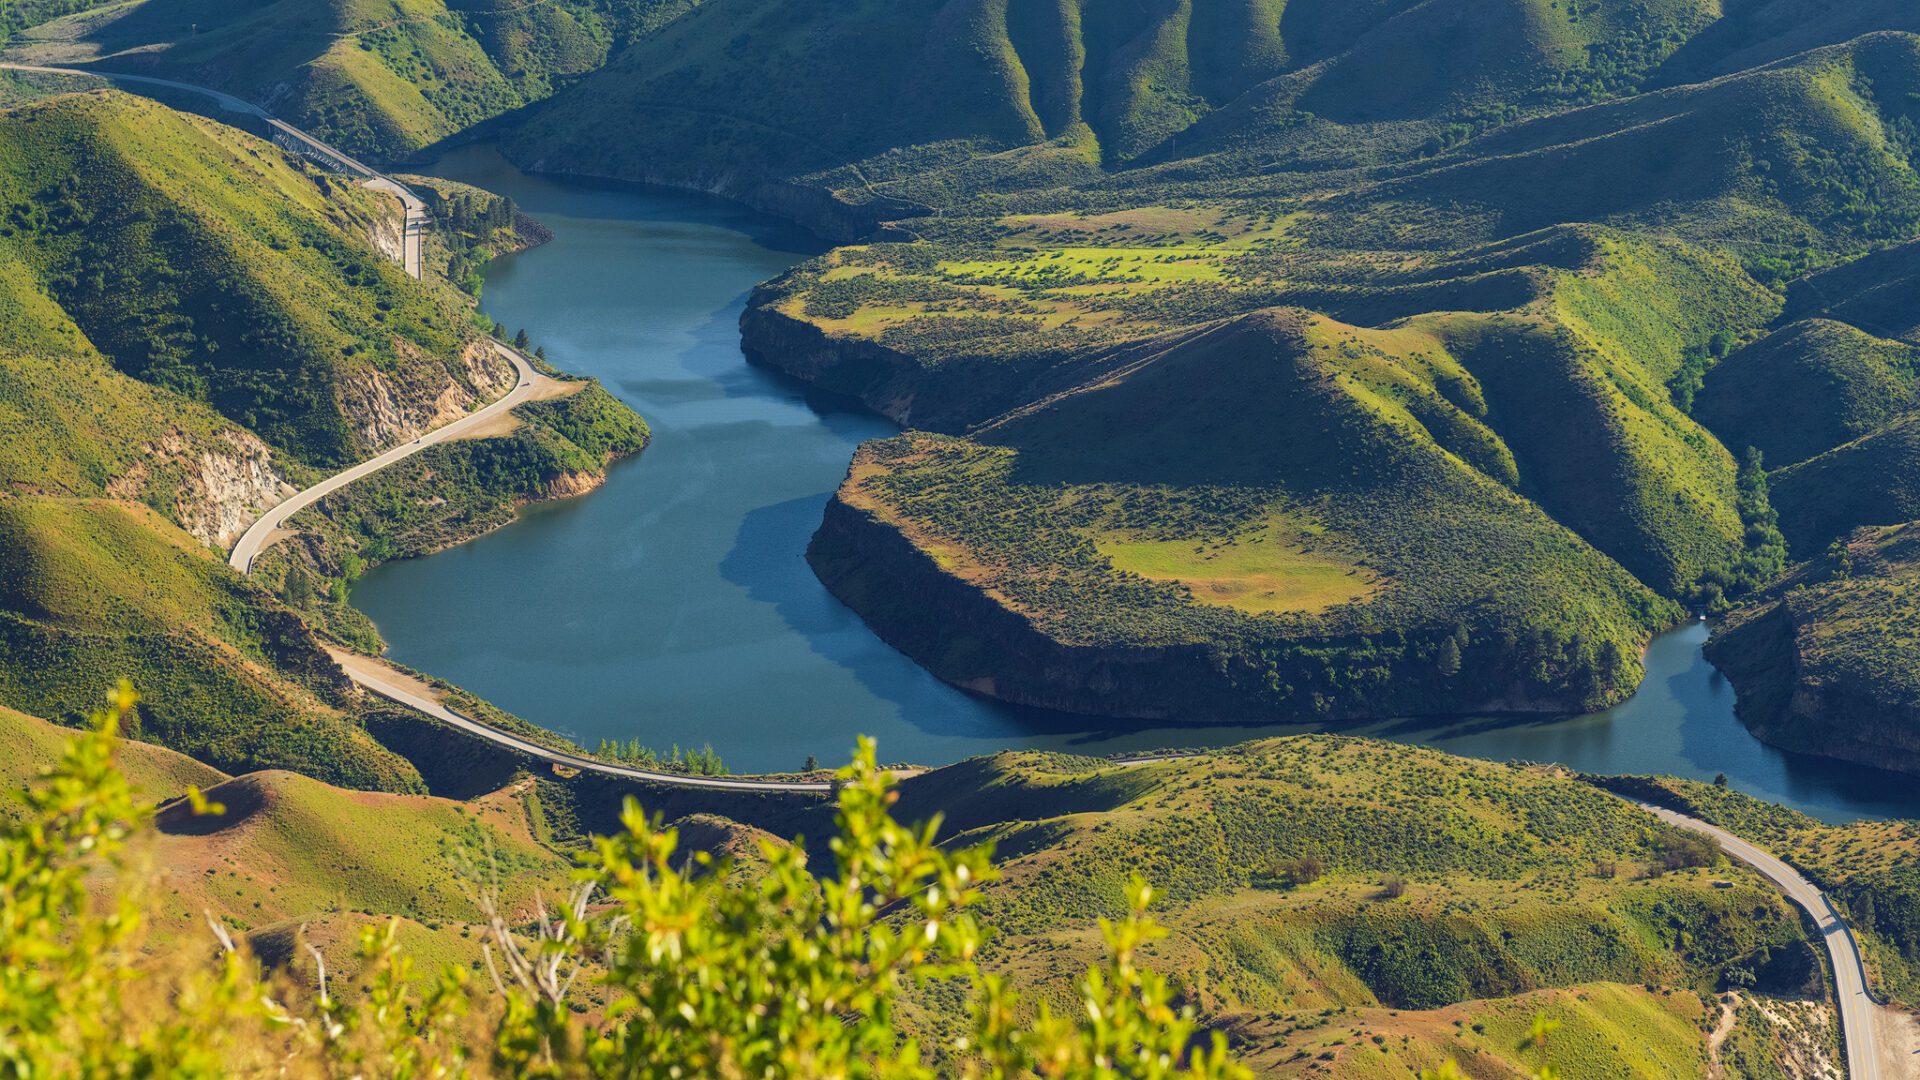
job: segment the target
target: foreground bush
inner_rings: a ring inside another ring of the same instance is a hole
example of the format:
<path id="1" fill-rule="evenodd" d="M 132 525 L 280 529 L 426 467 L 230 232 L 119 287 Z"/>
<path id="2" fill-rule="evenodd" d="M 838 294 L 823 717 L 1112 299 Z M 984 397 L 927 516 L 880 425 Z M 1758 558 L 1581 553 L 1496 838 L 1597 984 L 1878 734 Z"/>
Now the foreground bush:
<path id="1" fill-rule="evenodd" d="M 1133 965 L 1136 946 L 1158 933 L 1143 913 L 1150 891 L 1136 882 L 1131 916 L 1104 924 L 1112 959 L 1084 977 L 1078 1015 L 1026 1008 L 974 962 L 984 932 L 967 911 L 993 870 L 985 846 L 947 852 L 934 844 L 936 823 L 908 829 L 887 813 L 895 796 L 867 741 L 842 775 L 833 874 L 816 878 L 799 846 L 765 845 L 766 870 L 750 882 L 706 855 L 675 859 L 676 835 L 628 804 L 621 831 L 582 859 L 578 888 L 562 912 L 516 929 L 495 915 L 487 951 L 491 986 L 474 985 L 457 969 L 417 979 L 390 925 L 363 934 L 363 990 L 349 1001 L 329 993 L 322 957 L 317 988 L 268 974 L 215 924 L 203 952 L 146 953 L 136 842 L 150 820 L 111 758 L 117 730 L 137 699 L 123 683 L 87 733 L 73 739 L 0 836 L 0 1073 L 9 1076 L 453 1076 L 930 1077 L 940 1071 L 974 1077 L 1243 1078 L 1218 1035 L 1200 1041 L 1191 1012 L 1172 1007 L 1164 980 Z M 952 1047 L 923 1047 L 900 1037 L 892 1023 L 892 1000 L 911 980 L 962 977 L 974 986 L 974 1034 Z M 577 990 L 597 983 L 606 1005 L 589 1019 Z M 197 812 L 222 812 L 191 791 Z"/>

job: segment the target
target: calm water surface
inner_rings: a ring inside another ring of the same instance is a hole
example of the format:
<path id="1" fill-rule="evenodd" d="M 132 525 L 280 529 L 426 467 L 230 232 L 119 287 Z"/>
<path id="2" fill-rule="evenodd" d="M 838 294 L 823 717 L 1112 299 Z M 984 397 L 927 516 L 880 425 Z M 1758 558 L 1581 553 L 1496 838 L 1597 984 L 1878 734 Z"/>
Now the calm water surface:
<path id="1" fill-rule="evenodd" d="M 615 465 L 604 488 L 589 497 L 529 509 L 516 524 L 444 554 L 378 567 L 355 588 L 353 602 L 377 622 L 398 661 L 459 683 L 528 719 L 586 742 L 637 737 L 653 747 L 713 745 L 736 771 L 796 769 L 808 755 L 843 761 L 859 732 L 877 737 L 883 759 L 934 764 L 1017 745 L 1101 754 L 1166 746 L 1222 745 L 1289 729 L 1236 726 L 1173 727 L 1118 724 L 998 706 L 947 687 L 877 639 L 815 580 L 801 554 L 857 443 L 894 432 L 889 422 L 745 364 L 736 324 L 749 290 L 818 248 L 800 232 L 728 204 L 679 194 L 525 177 L 484 146 L 450 154 L 435 171 L 509 196 L 555 231 L 552 244 L 498 260 L 488 269 L 484 309 L 512 329 L 524 326 L 562 368 L 595 376 L 649 420 L 655 443 L 642 457 Z M 1740 789 L 1835 820 L 1864 815 L 1920 814 L 1913 781 L 1781 754 L 1754 740 L 1732 715 L 1732 691 L 1699 655 L 1704 626 L 1691 626 L 1656 641 L 1642 692 L 1613 712 L 1564 720 L 1377 724 L 1362 732 L 1491 759 L 1555 760 L 1591 772 L 1665 772 L 1706 779 L 1724 771 Z"/>

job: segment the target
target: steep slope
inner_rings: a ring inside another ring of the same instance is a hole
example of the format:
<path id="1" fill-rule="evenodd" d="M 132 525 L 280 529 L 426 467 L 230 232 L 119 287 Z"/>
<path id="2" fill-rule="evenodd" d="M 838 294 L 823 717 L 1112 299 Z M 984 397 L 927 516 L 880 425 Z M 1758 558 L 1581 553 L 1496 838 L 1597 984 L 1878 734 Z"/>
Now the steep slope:
<path id="1" fill-rule="evenodd" d="M 1094 712 L 1132 707 L 1145 715 L 1300 717 L 1417 709 L 1580 708 L 1616 697 L 1633 675 L 1638 634 L 1675 610 L 1634 594 L 1636 587 L 1711 610 L 1778 573 L 1785 551 L 1758 472 L 1736 485 L 1736 455 L 1755 445 L 1777 466 L 1873 431 L 1903 415 L 1903 345 L 1849 339 L 1848 311 L 1898 307 L 1905 249 L 1873 254 L 1920 223 L 1920 184 L 1910 154 L 1920 37 L 1883 32 L 1721 79 L 1506 123 L 1431 158 L 1375 173 L 1233 174 L 1229 157 L 1162 165 L 1093 189 L 975 200 L 981 215 L 948 214 L 827 255 L 761 290 L 743 323 L 751 356 L 962 442 L 912 436 L 863 451 L 812 549 L 819 574 L 893 641 L 949 679 L 990 694 Z M 1809 541 L 1803 486 L 1791 471 L 1775 477 L 1783 524 L 1797 551 Z M 1893 515 L 1827 494 L 1817 503 L 1838 528 L 1906 520 Z M 1345 547 L 1339 569 L 1299 560 L 1301 518 Z M 1857 498 L 1902 505 L 1894 472 L 1852 485 Z M 925 620 L 896 599 L 936 579 L 939 617 Z M 1508 502 L 1502 510 L 1434 479 L 1444 473 Z M 1761 383 L 1793 405 L 1749 417 Z M 1487 73 L 1484 92 L 1515 106 L 1526 96 Z M 1625 20 L 1646 40 L 1672 41 L 1651 17 Z M 1356 444 L 1344 426 L 1363 415 L 1378 432 Z M 1476 553 L 1470 567 L 1436 553 L 1441 544 Z M 1352 57 L 1379 31 L 1366 30 L 1341 47 Z M 1413 480 L 1406 459 L 1441 468 Z"/>
<path id="2" fill-rule="evenodd" d="M 1920 519 L 1920 413 L 1909 413 L 1863 437 L 1781 471 L 1773 481 L 1774 500 L 1780 514 L 1781 528 L 1797 558 L 1809 558 L 1821 554 L 1829 544 L 1845 538 L 1860 526 L 1890 526 Z"/>
<path id="3" fill-rule="evenodd" d="M 531 4 L 484 0 L 184 0 L 139 0 L 102 7 L 38 26 L 14 45 L 14 54 L 33 62 L 94 64 L 104 70 L 149 74 L 214 87 L 264 106 L 349 151 L 383 159 L 397 158 L 549 95 L 560 86 L 596 68 L 629 39 L 696 6 L 699 0 L 562 0 Z"/>
<path id="4" fill-rule="evenodd" d="M 1920 406 L 1920 348 L 1870 335 L 1845 323 L 1811 318 L 1788 325 L 1732 355 L 1707 373 L 1694 415 L 1729 447 L 1757 447 L 1773 468 L 1794 465 L 1870 433 Z"/>
<path id="5" fill-rule="evenodd" d="M 1608 785 L 1651 802 L 1678 809 L 1782 854 L 1842 906 L 1863 946 L 1875 992 L 1910 1010 L 1920 999 L 1920 901 L 1920 827 L 1907 820 L 1864 820 L 1836 827 L 1724 787 L 1669 777 L 1611 779 Z"/>
<path id="6" fill-rule="evenodd" d="M 132 678 L 147 696 L 134 736 L 161 743 L 231 772 L 267 766 L 289 768 L 351 786 L 407 790 L 420 786 L 415 768 L 378 745 L 349 714 L 349 686 L 299 618 L 235 576 L 220 558 L 144 510 L 102 501 L 63 500 L 0 495 L 0 637 L 4 637 L 6 664 L 0 664 L 0 703 L 34 715 L 77 722 L 95 708 L 106 683 L 117 677 Z"/>
<path id="7" fill-rule="evenodd" d="M 1246 169 L 1254 157 L 1352 163 L 1419 156 L 1488 124 L 1629 91 L 1709 18 L 1713 6 L 1690 0 L 1569 6 L 1532 0 L 1347 3 L 1342 0 L 1199 0 L 1189 3 L 1088 4 L 1078 0 L 916 0 L 905 4 L 802 5 L 720 0 L 642 39 L 602 70 L 541 108 L 508 139 L 515 158 L 562 171 L 719 187 L 856 234 L 860 223 L 955 203 L 975 192 L 1085 183 L 1103 169 L 1219 151 L 1225 168 Z M 630 137 L 610 142 L 594 133 L 619 123 Z M 782 189 L 796 179 L 806 195 Z"/>
<path id="8" fill-rule="evenodd" d="M 224 773 L 177 752 L 149 744 L 131 741 L 120 744 L 114 761 L 140 795 L 155 804 L 169 802 L 182 796 L 189 785 L 207 788 L 229 779 Z M 0 759 L 0 788 L 9 793 L 22 791 L 39 778 L 41 770 L 57 761 L 65 744 L 74 736 L 74 730 L 0 706 L 0 738 L 4 738 L 10 752 Z M 0 818 L 18 813 L 19 807 L 12 799 L 0 799 Z"/>
<path id="9" fill-rule="evenodd" d="M 476 330 L 469 299 L 444 282 L 414 283 L 373 246 L 399 216 L 394 201 L 314 171 L 249 135 L 118 93 L 84 93 L 0 112 L 0 250 L 0 526 L 6 533 L 0 576 L 0 704 L 63 721 L 86 715 L 113 678 L 132 677 L 148 695 L 137 734 L 233 772 L 282 767 L 351 787 L 419 791 L 419 771 L 369 736 L 358 714 L 365 704 L 300 617 L 306 612 L 338 639 L 379 648 L 364 619 L 336 625 L 343 580 L 394 552 L 393 534 L 406 527 L 457 540 L 499 524 L 517 504 L 592 487 L 609 459 L 645 446 L 645 424 L 593 383 L 554 383 L 563 400 L 532 403 L 510 419 L 510 439 L 458 444 L 434 459 L 442 472 L 411 471 L 383 482 L 379 502 L 338 508 L 349 526 L 321 517 L 307 526 L 335 538 L 330 566 L 266 578 L 292 606 L 233 574 L 220 554 L 262 510 L 328 470 L 454 418 L 503 391 L 514 374 Z"/>
<path id="10" fill-rule="evenodd" d="M 1788 289 L 1788 316 L 1798 318 L 1822 317 L 1844 322 L 1870 335 L 1920 345 L 1920 315 L 1916 314 L 1911 297 L 1920 284 L 1920 241 L 1895 245 L 1793 282 Z"/>
<path id="11" fill-rule="evenodd" d="M 1920 587 L 1920 526 L 1866 530 L 1805 567 L 1765 603 L 1752 605 L 1715 636 L 1708 655 L 1734 680 L 1743 720 L 1778 745 L 1909 772 L 1920 772 L 1920 621 L 1914 603 Z"/>
<path id="12" fill-rule="evenodd" d="M 1484 229 L 1503 236 L 1569 220 L 1661 227 L 1696 240 L 1729 245 L 1758 273 L 1786 279 L 1833 257 L 1859 254 L 1866 245 L 1907 238 L 1920 214 L 1920 179 L 1915 178 L 1907 131 L 1916 121 L 1915 88 L 1920 86 L 1920 36 L 1884 32 L 1717 81 L 1666 90 L 1502 127 L 1416 174 L 1335 198 L 1333 207 L 1363 213 L 1357 224 L 1375 235 L 1390 227 L 1411 246 L 1453 246 Z M 1340 222 L 1337 238 L 1354 227 Z"/>
<path id="13" fill-rule="evenodd" d="M 1714 861 L 1621 800 L 1549 770 L 1471 762 L 1419 749 L 1318 736 L 1256 742 L 1202 759 L 1129 766 L 1052 755 L 1003 753 L 905 781 L 898 812 L 907 819 L 944 809 L 953 841 L 993 839 L 1000 853 L 1001 879 L 988 886 L 983 919 L 997 929 L 984 962 L 1024 991 L 1063 1007 L 1072 1001 L 1069 979 L 1099 948 L 1095 919 L 1118 914 L 1128 874 L 1143 873 L 1163 897 L 1155 914 L 1171 934 L 1143 949 L 1143 964 L 1166 975 L 1209 1024 L 1225 1029 L 1263 1075 L 1405 1075 L 1453 1055 L 1480 1063 L 1478 1075 L 1513 1075 L 1515 1039 L 1502 1036 L 1543 1009 L 1568 1024 L 1546 1049 L 1548 1062 L 1585 1074 L 1688 1077 L 1706 1074 L 1705 1003 L 1727 967 L 1752 965 L 1765 949 L 1801 957 L 1803 978 L 1813 973 L 1795 914 L 1746 870 Z M 958 1034 L 940 987 L 929 987 L 905 1018 L 920 1032 Z M 1637 1030 L 1636 1038 L 1606 1037 L 1615 1024 Z M 1652 995 L 1614 983 L 1667 988 Z M 1767 991 L 1792 994 L 1803 988 L 1769 984 Z"/>
<path id="14" fill-rule="evenodd" d="M 474 901 L 479 889 L 492 885 L 504 913 L 528 911 L 536 894 L 563 895 L 569 862 L 533 841 L 521 804 L 505 792 L 468 803 L 433 798 L 345 791 L 290 772 L 262 772 L 241 776 L 207 789 L 207 798 L 225 807 L 221 815 L 196 817 L 180 802 L 161 811 L 155 856 L 174 892 L 167 913 L 185 923 L 200 920 L 203 905 L 236 928 L 251 931 L 328 912 L 398 915 L 432 926 L 481 922 L 483 915 Z"/>
<path id="15" fill-rule="evenodd" d="M 1381 711 L 1584 707 L 1619 696 L 1638 677 L 1631 656 L 1671 609 L 1643 590 L 1688 597 L 1747 556 L 1731 456 L 1669 400 L 1689 357 L 1717 336 L 1765 322 L 1778 304 L 1728 260 L 1683 243 L 1651 243 L 1603 228 L 1564 229 L 1368 274 L 1335 260 L 1319 272 L 1344 280 L 1338 291 L 1312 282 L 1312 265 L 1273 250 L 1162 236 L 1060 250 L 1072 263 L 1028 246 L 1073 219 L 1057 214 L 964 261 L 932 261 L 908 243 L 847 251 L 768 290 L 745 325 L 764 359 L 930 426 L 972 431 L 966 442 L 912 436 L 863 451 L 812 552 L 820 575 L 891 640 L 954 682 L 1013 699 L 1100 712 L 1139 698 L 1147 715 L 1293 717 L 1378 715 Z M 1508 313 L 1431 312 L 1368 329 L 1294 309 L 1275 309 L 1127 342 L 1181 316 L 1203 268 L 1221 272 L 1211 311 L 1225 289 L 1378 312 L 1475 295 Z M 925 620 L 887 599 L 932 575 L 947 576 L 945 618 Z M 796 322 L 826 331 L 810 350 L 791 347 Z M 1299 556 L 1307 537 L 1341 553 L 1330 563 Z M 1075 337 L 1087 345 L 1049 354 L 1046 345 Z M 1003 416 L 980 424 L 978 412 L 1013 404 Z M 985 309 L 959 317 L 956 301 Z"/>
<path id="16" fill-rule="evenodd" d="M 1689 82 L 1763 65 L 1807 50 L 1848 40 L 1876 30 L 1891 29 L 1920 33 L 1920 14 L 1900 0 L 1760 0 L 1724 7 L 1723 16 L 1687 42 L 1659 72 L 1662 82 Z"/>
<path id="17" fill-rule="evenodd" d="M 304 170 L 246 135 L 124 94 L 70 95 L 0 115 L 0 145 L 7 147 L 0 196 L 11 209 L 0 240 L 21 265 L 13 288 L 66 313 L 68 342 L 87 341 L 122 372 L 212 407 L 296 460 L 316 465 L 341 464 L 424 429 L 502 390 L 512 372 L 479 344 L 462 300 L 444 286 L 423 290 L 368 246 L 376 230 L 397 228 L 394 200 Z"/>

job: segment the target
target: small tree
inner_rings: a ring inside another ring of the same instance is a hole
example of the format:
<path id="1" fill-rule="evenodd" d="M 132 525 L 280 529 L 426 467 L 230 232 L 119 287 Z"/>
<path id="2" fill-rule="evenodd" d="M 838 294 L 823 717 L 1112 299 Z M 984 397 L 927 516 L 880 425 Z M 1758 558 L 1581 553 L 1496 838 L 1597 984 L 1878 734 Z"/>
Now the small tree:
<path id="1" fill-rule="evenodd" d="M 1166 980 L 1135 965 L 1139 947 L 1161 933 L 1144 914 L 1152 893 L 1137 877 L 1128 886 L 1129 914 L 1102 924 L 1111 959 L 1079 982 L 1076 1010 L 1057 1015 L 1044 1000 L 1029 1011 L 1002 981 L 974 963 L 985 934 L 969 911 L 994 871 L 986 845 L 949 849 L 936 843 L 939 821 L 906 827 L 889 816 L 894 784 L 867 739 L 840 778 L 833 874 L 814 877 L 801 844 L 763 843 L 764 870 L 748 879 L 709 854 L 679 855 L 676 835 L 627 800 L 620 829 L 582 859 L 579 887 L 561 911 L 510 924 L 491 906 L 485 965 L 498 1000 L 474 1010 L 474 989 L 456 967 L 417 990 L 410 960 L 398 946 L 398 920 L 362 931 L 360 993 L 351 1001 L 332 996 L 319 952 L 315 993 L 270 979 L 216 923 L 214 963 L 189 948 L 157 957 L 141 946 L 142 909 L 124 881 L 122 852 L 149 822 L 111 758 L 115 730 L 137 700 L 123 683 L 88 733 L 70 741 L 58 765 L 27 795 L 21 816 L 0 823 L 0 1073 L 9 1076 L 140 1076 L 445 1077 L 752 1076 L 874 1078 L 1137 1078 L 1141 1080 L 1247 1080 L 1218 1032 L 1202 1042 L 1192 1010 L 1175 1006 Z M 910 982 L 959 977 L 975 989 L 973 1034 L 952 1044 L 940 1069 L 894 1025 L 893 1000 Z M 572 985 L 587 970 L 606 992 L 602 1015 L 576 1013 Z M 221 809 L 189 791 L 196 813 Z M 112 890 L 103 907 L 89 885 Z"/>
<path id="2" fill-rule="evenodd" d="M 1312 855 L 1304 855 L 1287 862 L 1282 868 L 1282 875 L 1289 884 L 1298 887 L 1312 884 L 1317 881 L 1324 875 L 1325 869 L 1321 859 Z"/>

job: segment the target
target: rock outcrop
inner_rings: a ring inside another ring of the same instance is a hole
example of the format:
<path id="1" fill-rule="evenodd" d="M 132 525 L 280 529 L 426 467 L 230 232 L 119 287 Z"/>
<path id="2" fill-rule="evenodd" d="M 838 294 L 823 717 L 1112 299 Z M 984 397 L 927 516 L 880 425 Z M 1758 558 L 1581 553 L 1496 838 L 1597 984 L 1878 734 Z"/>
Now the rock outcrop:
<path id="1" fill-rule="evenodd" d="M 173 519 L 203 544 L 223 550 L 232 544 L 258 516 L 296 490 L 277 469 L 271 448 L 248 431 L 233 429 L 199 441 L 177 426 L 155 441 L 141 446 L 137 461 L 123 474 L 108 484 L 107 495 L 118 499 L 150 501 L 155 495 L 170 502 Z"/>
<path id="2" fill-rule="evenodd" d="M 1783 749 L 1920 775 L 1920 640 L 1915 612 L 1907 598 L 1920 583 L 1920 526 L 1863 531 L 1842 555 L 1839 550 L 1807 565 L 1774 594 L 1731 615 L 1708 645 L 1707 655 L 1736 688 L 1740 718 L 1756 736 Z"/>
<path id="3" fill-rule="evenodd" d="M 337 393 L 340 406 L 359 440 L 369 450 L 381 449 L 415 437 L 461 417 L 510 390 L 514 378 L 513 369 L 484 342 L 471 342 L 459 359 L 466 380 L 457 379 L 441 365 L 424 361 L 406 366 L 411 377 L 403 379 L 369 367 L 342 380 Z"/>

